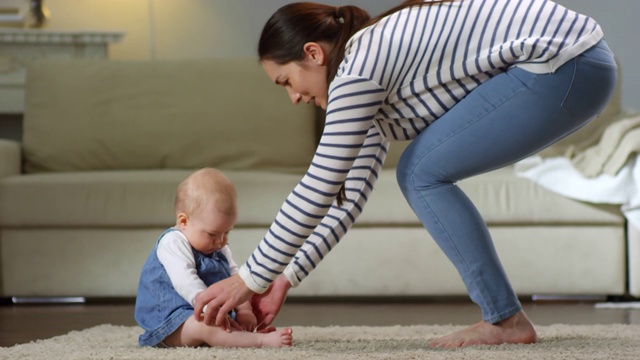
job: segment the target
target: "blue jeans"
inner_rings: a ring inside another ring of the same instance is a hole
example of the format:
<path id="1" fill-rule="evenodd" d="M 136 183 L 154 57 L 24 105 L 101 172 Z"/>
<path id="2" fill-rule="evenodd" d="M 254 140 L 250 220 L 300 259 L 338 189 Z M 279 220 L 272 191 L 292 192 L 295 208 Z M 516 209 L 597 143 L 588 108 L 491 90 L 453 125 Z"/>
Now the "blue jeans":
<path id="1" fill-rule="evenodd" d="M 424 226 L 459 272 L 471 299 L 480 306 L 484 320 L 491 323 L 499 322 L 519 312 L 521 306 L 496 253 L 487 225 L 471 201 L 455 183 L 460 180 L 514 163 L 541 150 L 587 124 L 603 110 L 614 92 L 617 75 L 615 59 L 603 39 L 596 45 L 563 65 L 552 74 L 535 74 L 517 67 L 510 68 L 480 85 L 414 139 L 402 155 L 397 170 L 397 178 L 402 192 Z"/>

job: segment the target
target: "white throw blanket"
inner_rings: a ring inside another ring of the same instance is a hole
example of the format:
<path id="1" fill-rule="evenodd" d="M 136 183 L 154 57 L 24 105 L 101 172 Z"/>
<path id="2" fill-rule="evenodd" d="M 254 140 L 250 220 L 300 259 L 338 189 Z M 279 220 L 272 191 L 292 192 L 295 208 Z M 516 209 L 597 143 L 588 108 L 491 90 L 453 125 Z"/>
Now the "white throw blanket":
<path id="1" fill-rule="evenodd" d="M 599 143 L 571 157 L 563 156 L 544 158 L 537 155 L 518 162 L 515 167 L 516 175 L 529 179 L 543 187 L 567 197 L 587 202 L 603 204 L 620 204 L 623 213 L 629 222 L 640 229 L 640 161 L 637 156 L 640 149 L 640 116 L 636 114 L 621 119 L 610 124 L 603 133 Z"/>
<path id="2" fill-rule="evenodd" d="M 603 173 L 596 177 L 588 178 L 575 168 L 570 159 L 563 157 L 556 157 L 544 159 L 538 156 L 534 156 L 517 163 L 515 168 L 517 175 L 531 180 L 543 187 L 567 197 L 592 203 L 611 204 L 620 204 L 623 213 L 629 222 L 640 229 L 640 163 L 634 155 L 615 176 Z"/>

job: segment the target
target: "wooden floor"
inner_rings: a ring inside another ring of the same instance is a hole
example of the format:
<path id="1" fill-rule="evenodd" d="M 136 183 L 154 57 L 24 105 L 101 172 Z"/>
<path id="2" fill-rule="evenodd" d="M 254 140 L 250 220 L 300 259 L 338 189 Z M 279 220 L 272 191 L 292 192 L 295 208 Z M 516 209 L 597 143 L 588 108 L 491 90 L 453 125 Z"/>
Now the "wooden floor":
<path id="1" fill-rule="evenodd" d="M 311 302 L 289 301 L 285 304 L 274 325 L 279 326 L 323 326 L 338 325 L 342 326 L 357 325 L 380 326 L 428 324 L 446 324 L 465 325 L 479 321 L 480 313 L 476 306 L 466 301 L 457 300 L 400 302 L 395 301 L 375 302 Z M 80 330 L 106 323 L 131 326 L 136 325 L 133 315 L 133 300 L 113 302 L 100 302 L 70 305 L 45 305 L 23 304 L 16 305 L 6 301 L 0 307 L 0 346 L 5 347 L 64 334 L 74 330 Z M 640 309 L 596 309 L 594 301 L 531 301 L 522 303 L 526 312 L 536 325 L 565 324 L 640 324 Z"/>

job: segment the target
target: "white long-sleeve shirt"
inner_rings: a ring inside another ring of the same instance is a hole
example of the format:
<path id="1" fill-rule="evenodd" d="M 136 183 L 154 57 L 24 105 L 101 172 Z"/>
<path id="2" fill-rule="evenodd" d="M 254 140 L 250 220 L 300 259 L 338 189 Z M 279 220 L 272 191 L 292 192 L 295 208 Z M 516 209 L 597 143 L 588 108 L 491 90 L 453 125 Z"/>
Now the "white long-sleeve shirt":
<path id="1" fill-rule="evenodd" d="M 282 270 L 294 287 L 298 285 L 337 244 L 361 213 L 372 190 L 385 158 L 390 140 L 411 140 L 479 85 L 514 65 L 535 73 L 551 73 L 566 62 L 597 43 L 603 36 L 600 26 L 590 18 L 571 11 L 551 1 L 539 0 L 458 0 L 458 1 L 406 8 L 387 17 L 355 34 L 346 45 L 345 57 L 329 87 L 325 126 L 317 151 L 306 174 L 285 201 L 266 235 L 238 273 L 253 292 L 262 293 Z M 347 190 L 347 202 L 341 209 L 334 204 L 337 193 L 344 182 Z"/>
<path id="2" fill-rule="evenodd" d="M 183 298 L 194 308 L 196 294 L 208 288 L 200 278 L 197 273 L 195 259 L 190 245 L 185 235 L 180 231 L 172 231 L 165 234 L 160 240 L 158 244 L 156 254 L 160 262 L 164 267 L 176 292 Z M 226 257 L 232 275 L 238 273 L 238 266 L 234 261 L 229 247 L 226 245 L 219 251 Z"/>

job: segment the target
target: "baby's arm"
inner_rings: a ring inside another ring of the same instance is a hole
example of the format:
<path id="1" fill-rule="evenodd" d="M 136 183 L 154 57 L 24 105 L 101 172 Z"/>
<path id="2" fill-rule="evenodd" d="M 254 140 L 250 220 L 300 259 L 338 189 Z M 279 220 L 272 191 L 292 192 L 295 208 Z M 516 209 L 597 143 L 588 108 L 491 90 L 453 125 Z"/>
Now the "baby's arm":
<path id="1" fill-rule="evenodd" d="M 192 306 L 194 306 L 196 295 L 207 287 L 197 274 L 195 261 L 191 247 L 186 238 L 180 231 L 173 231 L 163 236 L 158 245 L 157 254 L 159 260 L 165 268 L 173 286 L 177 293 L 182 297 Z"/>

